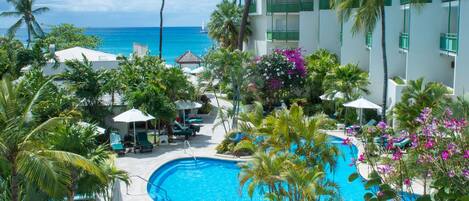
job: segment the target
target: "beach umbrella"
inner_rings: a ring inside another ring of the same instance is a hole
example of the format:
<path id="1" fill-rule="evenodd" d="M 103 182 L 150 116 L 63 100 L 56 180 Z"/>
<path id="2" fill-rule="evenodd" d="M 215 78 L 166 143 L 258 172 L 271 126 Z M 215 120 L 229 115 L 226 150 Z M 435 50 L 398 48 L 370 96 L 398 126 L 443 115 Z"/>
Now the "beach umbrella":
<path id="1" fill-rule="evenodd" d="M 129 123 L 133 123 L 134 137 L 134 151 L 135 153 L 136 139 L 136 135 L 135 122 L 147 122 L 147 121 L 155 119 L 154 117 L 141 111 L 137 109 L 132 109 L 120 114 L 113 118 L 114 121 L 116 122 Z"/>
<path id="2" fill-rule="evenodd" d="M 361 98 L 354 101 L 343 104 L 346 107 L 359 109 L 360 111 L 360 125 L 362 125 L 362 121 L 363 109 L 374 109 L 378 111 L 379 111 L 383 108 L 382 107 L 366 99 L 362 98 Z"/>
<path id="3" fill-rule="evenodd" d="M 196 102 L 190 101 L 179 100 L 175 102 L 175 103 L 177 110 L 183 110 L 183 124 L 185 127 L 185 110 L 191 109 L 189 110 L 201 108 L 202 106 L 202 104 Z"/>

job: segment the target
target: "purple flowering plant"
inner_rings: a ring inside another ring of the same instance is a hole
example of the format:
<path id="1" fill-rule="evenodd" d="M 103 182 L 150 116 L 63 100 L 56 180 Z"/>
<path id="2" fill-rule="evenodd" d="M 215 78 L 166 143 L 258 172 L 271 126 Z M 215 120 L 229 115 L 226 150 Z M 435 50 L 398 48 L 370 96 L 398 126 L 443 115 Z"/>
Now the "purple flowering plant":
<path id="1" fill-rule="evenodd" d="M 427 187 L 423 193 L 425 198 L 429 198 L 430 186 L 435 190 L 434 199 L 439 200 L 446 200 L 449 198 L 460 198 L 469 194 L 469 154 L 469 139 L 466 120 L 455 118 L 452 112 L 448 109 L 440 115 L 435 115 L 431 108 L 425 108 L 415 120 L 418 126 L 416 130 L 411 133 L 406 131 L 394 132 L 385 122 L 380 122 L 377 126 L 362 130 L 366 140 L 364 153 L 359 158 L 359 162 L 368 164 L 374 170 L 372 174 L 379 178 L 376 182 L 393 186 L 394 196 L 399 197 L 398 191 L 403 191 L 414 192 L 410 184 L 414 181 L 422 181 Z M 384 192 L 381 188 L 379 192 Z"/>
<path id="2" fill-rule="evenodd" d="M 279 92 L 288 92 L 292 89 L 299 88 L 304 84 L 307 73 L 304 60 L 301 49 L 276 49 L 271 54 L 256 58 L 254 62 L 253 72 L 251 76 L 261 90 L 259 91 L 267 92 L 266 95 L 272 98 L 279 94 Z"/>

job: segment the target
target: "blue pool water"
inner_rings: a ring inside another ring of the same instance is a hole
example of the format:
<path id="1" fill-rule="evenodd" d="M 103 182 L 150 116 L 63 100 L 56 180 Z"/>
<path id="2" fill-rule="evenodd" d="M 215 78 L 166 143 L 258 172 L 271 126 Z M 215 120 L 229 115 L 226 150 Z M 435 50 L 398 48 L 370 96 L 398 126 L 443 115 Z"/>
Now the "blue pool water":
<path id="1" fill-rule="evenodd" d="M 150 197 L 156 200 L 163 200 L 166 193 L 168 200 L 177 201 L 181 201 L 192 200 L 196 201 L 209 200 L 225 200 L 230 201 L 255 200 L 263 200 L 260 193 L 256 192 L 253 198 L 249 198 L 245 190 L 240 196 L 239 191 L 239 183 L 238 176 L 240 169 L 236 162 L 227 161 L 203 158 L 198 158 L 197 163 L 192 159 L 181 159 L 170 162 L 164 165 L 155 172 L 149 180 L 151 184 L 149 184 L 147 189 Z M 332 138 L 331 142 L 340 149 L 341 153 L 345 156 L 338 159 L 337 171 L 328 175 L 329 178 L 334 180 L 340 187 L 340 195 L 344 201 L 354 201 L 363 200 L 363 196 L 365 191 L 362 181 L 358 179 L 352 183 L 348 182 L 348 178 L 351 173 L 356 172 L 355 166 L 349 166 L 351 157 L 357 156 L 357 148 L 346 146 L 341 144 L 342 140 L 337 138 Z"/>

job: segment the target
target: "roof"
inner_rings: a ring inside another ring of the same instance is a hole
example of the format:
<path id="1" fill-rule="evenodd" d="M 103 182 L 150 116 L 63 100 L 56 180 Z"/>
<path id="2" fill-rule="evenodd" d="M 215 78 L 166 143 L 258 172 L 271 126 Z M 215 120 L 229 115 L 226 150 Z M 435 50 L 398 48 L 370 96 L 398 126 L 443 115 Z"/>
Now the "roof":
<path id="1" fill-rule="evenodd" d="M 117 56 L 112 54 L 107 53 L 89 49 L 84 48 L 80 47 L 75 47 L 71 48 L 55 52 L 56 57 L 57 57 L 59 62 L 64 62 L 68 60 L 83 60 L 83 56 L 81 55 L 85 55 L 88 60 L 91 61 L 115 61 L 117 60 Z"/>
<path id="2" fill-rule="evenodd" d="M 202 59 L 196 55 L 191 52 L 192 51 L 186 51 L 185 53 L 177 58 L 176 59 L 176 63 L 181 64 L 200 64 L 202 61 Z"/>

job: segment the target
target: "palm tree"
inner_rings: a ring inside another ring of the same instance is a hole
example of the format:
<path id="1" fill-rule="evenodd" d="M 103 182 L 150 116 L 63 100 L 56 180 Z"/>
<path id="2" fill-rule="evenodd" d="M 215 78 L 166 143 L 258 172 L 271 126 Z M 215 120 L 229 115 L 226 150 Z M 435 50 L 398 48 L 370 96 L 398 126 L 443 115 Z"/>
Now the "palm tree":
<path id="1" fill-rule="evenodd" d="M 42 7 L 33 9 L 33 5 L 35 2 L 35 0 L 8 0 L 6 1 L 14 5 L 15 11 L 8 12 L 1 12 L 0 16 L 10 17 L 8 16 L 21 17 L 18 21 L 8 29 L 8 35 L 15 35 L 16 32 L 20 27 L 23 23 L 25 24 L 27 29 L 28 35 L 27 47 L 29 48 L 32 41 L 32 34 L 36 37 L 43 37 L 44 33 L 41 27 L 37 21 L 35 15 L 42 14 L 50 9 L 46 7 Z"/>
<path id="2" fill-rule="evenodd" d="M 10 181 L 9 192 L 12 201 L 16 201 L 20 200 L 20 194 L 25 187 L 32 184 L 42 191 L 50 195 L 56 195 L 64 191 L 65 185 L 69 183 L 68 176 L 63 174 L 66 170 L 62 164 L 68 165 L 80 168 L 101 178 L 102 174 L 99 169 L 86 159 L 79 155 L 68 152 L 51 149 L 43 139 L 46 139 L 51 133 L 64 119 L 63 117 L 54 117 L 44 121 L 38 121 L 33 114 L 33 110 L 40 96 L 44 95 L 44 91 L 50 80 L 42 85 L 32 96 L 21 96 L 23 88 L 21 86 L 25 84 L 22 79 L 16 85 L 5 76 L 0 83 L 0 161 L 7 163 L 6 170 L 9 174 L 7 179 Z"/>
<path id="3" fill-rule="evenodd" d="M 240 29 L 242 18 L 243 9 L 237 5 L 236 0 L 223 0 L 219 5 L 218 3 L 216 10 L 211 14 L 211 18 L 208 24 L 209 32 L 209 36 L 219 42 L 221 47 L 227 48 L 234 51 L 238 46 L 238 41 L 240 34 Z M 246 26 L 245 32 L 243 40 L 247 39 L 248 34 L 250 33 L 250 29 Z"/>
<path id="4" fill-rule="evenodd" d="M 305 58 L 307 64 L 308 72 L 310 72 L 307 78 L 305 86 L 307 95 L 311 102 L 320 102 L 320 96 L 324 94 L 324 90 L 323 83 L 325 76 L 339 66 L 339 61 L 338 56 L 334 54 L 325 49 L 320 49 Z"/>
<path id="5" fill-rule="evenodd" d="M 364 93 L 369 93 L 367 88 L 369 84 L 368 73 L 362 70 L 355 64 L 348 64 L 334 69 L 330 73 L 325 76 L 324 82 L 324 86 L 325 92 L 328 96 L 333 97 L 338 93 L 342 93 L 345 97 L 345 101 L 349 101 L 353 99 L 357 95 Z"/>
<path id="6" fill-rule="evenodd" d="M 66 166 L 70 175 L 70 183 L 68 183 L 66 190 L 66 196 L 69 201 L 73 201 L 75 196 L 78 194 L 84 195 L 103 194 L 108 191 L 109 185 L 119 179 L 121 179 L 128 184 L 127 174 L 126 173 L 116 169 L 113 163 L 113 153 L 110 152 L 105 145 L 98 145 L 96 139 L 99 134 L 94 126 L 84 126 L 70 122 L 59 127 L 56 132 L 49 140 L 52 141 L 52 145 L 54 149 L 77 154 L 86 158 L 94 164 L 105 176 L 101 178 L 73 166 Z M 106 193 L 107 195 L 112 196 L 112 194 Z"/>
<path id="7" fill-rule="evenodd" d="M 240 27 L 240 31 L 238 39 L 238 49 L 242 51 L 243 49 L 243 43 L 245 40 L 245 31 L 248 23 L 249 11 L 249 10 L 252 0 L 245 0 L 245 4 L 244 6 L 242 18 Z"/>
<path id="8" fill-rule="evenodd" d="M 440 83 L 428 82 L 430 83 L 425 84 L 423 78 L 409 81 L 407 86 L 403 89 L 402 94 L 401 100 L 395 107 L 393 112 L 394 112 L 399 123 L 398 124 L 400 128 L 405 128 L 412 132 L 413 132 L 418 128 L 419 124 L 416 119 L 421 113 L 425 108 L 431 108 L 437 112 L 441 112 L 445 106 L 446 96 L 449 92 L 447 87 Z"/>
<path id="9" fill-rule="evenodd" d="M 165 4 L 165 0 L 162 0 L 160 11 L 160 24 L 159 33 L 160 31 L 159 36 L 159 58 L 162 59 L 162 54 L 163 32 L 163 13 Z"/>

